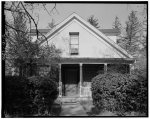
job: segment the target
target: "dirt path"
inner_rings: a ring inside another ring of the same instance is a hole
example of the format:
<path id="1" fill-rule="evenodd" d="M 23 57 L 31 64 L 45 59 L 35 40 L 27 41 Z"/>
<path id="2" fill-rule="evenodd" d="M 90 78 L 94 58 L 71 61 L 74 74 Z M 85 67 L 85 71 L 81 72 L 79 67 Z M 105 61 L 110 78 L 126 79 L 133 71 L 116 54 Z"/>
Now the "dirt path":
<path id="1" fill-rule="evenodd" d="M 76 103 L 78 104 L 73 104 L 69 103 L 71 104 L 63 104 L 62 107 L 62 111 L 60 115 L 61 116 L 88 116 L 81 105 L 82 104 Z"/>

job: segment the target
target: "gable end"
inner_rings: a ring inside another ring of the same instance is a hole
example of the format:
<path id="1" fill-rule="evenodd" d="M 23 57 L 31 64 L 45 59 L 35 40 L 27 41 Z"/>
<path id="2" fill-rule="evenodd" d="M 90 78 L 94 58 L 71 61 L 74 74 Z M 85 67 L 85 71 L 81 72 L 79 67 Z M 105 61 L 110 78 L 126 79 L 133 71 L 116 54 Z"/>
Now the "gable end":
<path id="1" fill-rule="evenodd" d="M 74 19 L 76 20 L 85 26 L 99 37 L 101 38 L 107 43 L 122 54 L 127 58 L 134 58 L 130 55 L 123 49 L 112 41 L 110 41 L 108 37 L 104 35 L 104 34 L 89 23 L 77 15 L 76 14 L 74 15 L 70 15 L 73 16 L 69 18 L 71 19 L 69 19 L 65 21 L 65 20 L 62 22 L 60 26 L 50 33 L 51 32 L 47 33 L 47 39 L 51 37 L 60 30 L 67 24 L 70 22 Z M 46 41 L 44 40 L 39 44 L 41 44 Z"/>

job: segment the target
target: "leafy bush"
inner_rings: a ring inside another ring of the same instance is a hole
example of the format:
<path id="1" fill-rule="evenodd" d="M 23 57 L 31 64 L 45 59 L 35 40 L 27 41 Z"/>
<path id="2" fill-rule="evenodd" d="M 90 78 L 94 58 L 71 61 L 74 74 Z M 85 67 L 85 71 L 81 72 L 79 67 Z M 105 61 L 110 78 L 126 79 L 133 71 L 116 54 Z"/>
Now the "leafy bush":
<path id="1" fill-rule="evenodd" d="M 146 104 L 148 103 L 144 102 L 146 100 L 145 98 L 147 97 L 143 91 L 146 92 L 146 85 L 145 87 L 146 82 L 141 83 L 143 82 L 140 80 L 146 81 L 146 79 L 143 79 L 138 76 L 140 75 L 135 74 L 129 75 L 131 74 L 125 74 L 111 73 L 107 73 L 105 74 L 101 74 L 97 76 L 92 79 L 92 86 L 91 88 L 92 92 L 93 104 L 99 109 L 105 109 L 109 111 L 117 111 L 121 112 L 130 111 L 136 111 L 140 110 L 145 108 L 146 107 L 141 105 Z M 144 95 L 145 95 L 145 97 L 141 97 Z"/>
<path id="2" fill-rule="evenodd" d="M 51 79 L 44 77 L 31 77 L 27 79 L 27 78 L 15 76 L 6 76 L 5 79 L 5 110 L 4 108 L 5 114 L 8 114 L 16 116 L 23 116 L 27 115 L 27 116 L 31 115 L 32 116 L 35 114 L 45 114 L 46 110 L 49 113 L 54 102 L 58 95 L 58 87 L 56 82 Z"/>
<path id="3" fill-rule="evenodd" d="M 53 80 L 48 78 L 49 77 L 39 77 L 33 76 L 35 77 L 30 77 L 29 80 L 29 89 L 32 96 L 33 102 L 37 108 L 38 114 L 45 114 L 46 111 L 50 112 L 52 106 L 55 100 L 58 96 L 58 87 L 57 83 Z"/>
<path id="4" fill-rule="evenodd" d="M 139 84 L 137 88 L 137 93 L 138 97 L 137 95 L 136 100 L 137 109 L 141 111 L 139 112 L 143 112 L 147 114 L 148 114 L 148 81 L 146 69 L 142 69 L 144 70 L 138 70 L 133 73 L 138 76 L 138 80 Z"/>
<path id="5" fill-rule="evenodd" d="M 25 114 L 29 114 L 33 112 L 31 111 L 32 105 L 32 101 L 29 94 L 27 87 L 28 81 L 27 79 L 23 77 L 13 76 L 5 76 L 5 99 L 4 97 L 5 101 L 5 108 L 4 106 L 5 113 L 11 114 L 13 115 L 18 114 L 16 115 L 20 114 L 19 115 L 23 113 Z"/>
<path id="6" fill-rule="evenodd" d="M 54 81 L 59 82 L 59 77 L 58 79 L 59 75 L 58 66 L 57 64 L 53 64 L 49 65 L 44 65 L 46 66 L 42 65 L 44 66 L 39 66 L 38 76 L 43 77 L 49 77 L 51 79 L 56 80 Z"/>

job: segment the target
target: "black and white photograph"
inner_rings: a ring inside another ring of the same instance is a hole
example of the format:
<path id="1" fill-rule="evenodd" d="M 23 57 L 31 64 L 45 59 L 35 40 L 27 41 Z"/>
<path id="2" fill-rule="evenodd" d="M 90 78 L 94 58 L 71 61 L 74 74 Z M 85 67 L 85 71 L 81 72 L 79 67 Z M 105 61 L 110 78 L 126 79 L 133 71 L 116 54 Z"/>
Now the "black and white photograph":
<path id="1" fill-rule="evenodd" d="M 2 88 L 1 113 L 1 118 L 13 118 L 38 117 L 42 118 L 53 117 L 98 117 L 148 117 L 148 1 L 92 1 L 8 1 L 1 1 L 1 26 L 2 24 L 1 33 L 1 45 L 2 77 L 1 84 Z"/>

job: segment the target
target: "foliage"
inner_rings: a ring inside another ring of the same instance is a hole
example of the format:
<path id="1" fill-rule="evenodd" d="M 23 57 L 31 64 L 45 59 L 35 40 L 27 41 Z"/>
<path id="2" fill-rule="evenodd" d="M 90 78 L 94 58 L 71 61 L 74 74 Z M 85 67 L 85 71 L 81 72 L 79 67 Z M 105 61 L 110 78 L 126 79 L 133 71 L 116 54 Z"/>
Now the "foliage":
<path id="1" fill-rule="evenodd" d="M 121 44 L 120 45 L 125 49 L 132 54 L 135 54 L 138 49 L 139 51 L 140 45 L 140 41 L 139 43 L 140 37 L 140 33 L 139 35 L 140 29 L 140 24 L 137 16 L 135 11 L 131 11 L 130 15 L 128 17 L 128 21 L 126 21 L 126 29 L 125 27 L 126 31 L 126 34 L 122 40 Z"/>
<path id="2" fill-rule="evenodd" d="M 99 28 L 99 26 L 98 19 L 93 17 L 95 16 L 93 15 L 89 17 L 87 21 L 92 25 L 97 28 Z"/>
<path id="3" fill-rule="evenodd" d="M 52 106 L 55 100 L 56 98 L 57 100 L 58 94 L 58 86 L 56 82 L 52 79 L 50 79 L 47 77 L 37 77 L 33 76 L 35 77 L 30 77 L 29 80 L 29 89 L 31 93 L 33 101 L 33 102 L 37 108 L 38 110 L 38 114 L 43 114 L 41 115 L 45 114 L 46 111 L 50 112 Z"/>
<path id="4" fill-rule="evenodd" d="M 25 114 L 31 114 L 32 112 L 31 107 L 32 109 L 32 101 L 27 87 L 28 81 L 28 80 L 22 77 L 14 76 L 6 76 L 5 79 L 5 105 L 4 109 L 5 113 L 7 113 L 11 115 L 15 115 L 16 114 L 21 115 L 22 113 Z"/>
<path id="5" fill-rule="evenodd" d="M 148 73 L 147 75 L 148 71 L 147 73 L 148 69 L 146 67 L 142 66 L 142 67 L 137 68 L 139 69 L 134 69 L 136 70 L 132 73 L 138 76 L 139 87 L 137 87 L 137 95 L 138 95 L 136 99 L 136 103 L 139 110 L 142 112 L 146 113 L 148 116 L 148 76 L 147 78 Z M 144 62 L 142 61 L 140 62 L 143 63 L 144 66 L 145 60 Z"/>
<path id="6" fill-rule="evenodd" d="M 115 29 L 120 33 L 116 36 L 118 36 L 117 41 L 118 44 L 120 41 L 122 29 L 122 26 L 118 17 L 116 15 L 115 20 L 113 23 L 113 29 Z"/>
<path id="7" fill-rule="evenodd" d="M 118 31 L 122 31 L 121 30 L 122 27 L 119 19 L 116 15 L 115 20 L 113 24 L 113 29 L 117 29 Z"/>
<path id="8" fill-rule="evenodd" d="M 29 36 L 26 24 L 26 20 L 25 16 L 21 13 L 17 14 L 14 14 L 14 28 L 25 32 L 17 32 L 14 30 L 11 31 L 10 34 L 7 39 L 8 46 L 7 49 L 7 62 L 8 62 L 14 67 L 18 68 L 20 72 L 19 71 L 20 76 L 30 76 L 35 75 L 37 74 L 35 70 L 36 70 L 37 64 L 43 65 L 48 64 L 52 64 L 56 63 L 59 59 L 60 50 L 56 49 L 56 48 L 54 45 L 42 47 L 41 48 L 37 42 L 33 42 Z"/>
<path id="9" fill-rule="evenodd" d="M 17 32 L 14 30 L 9 31 L 9 35 L 6 40 L 7 46 L 6 53 L 7 58 L 6 60 L 13 66 L 11 67 L 15 67 L 19 68 L 20 72 L 20 76 L 23 76 L 25 74 L 23 70 L 26 66 L 27 68 L 27 64 L 28 62 L 31 70 L 32 68 L 32 64 L 34 63 L 35 55 L 36 57 L 39 51 L 39 47 L 37 43 L 32 42 L 29 36 L 28 31 L 26 24 L 26 20 L 25 16 L 21 13 L 17 13 L 15 14 L 14 15 L 14 22 L 13 24 L 14 28 L 15 28 L 21 31 L 25 31 L 23 32 Z"/>
<path id="10" fill-rule="evenodd" d="M 47 76 L 51 79 L 55 79 L 56 82 L 58 82 L 58 63 L 60 60 L 61 59 L 60 56 L 61 51 L 59 49 L 55 49 L 57 48 L 53 45 L 49 46 L 41 47 L 40 50 L 38 61 L 39 67 L 38 65 L 39 71 L 39 76 Z"/>
<path id="11" fill-rule="evenodd" d="M 56 8 L 56 3 L 52 4 L 55 6 L 51 7 L 51 4 L 39 3 L 28 3 L 21 1 L 5 1 L 4 3 L 3 1 L 4 13 L 6 17 L 5 18 L 5 26 L 6 30 L 7 28 L 14 29 L 12 30 L 18 31 L 18 29 L 14 28 L 12 24 L 11 24 L 14 20 L 14 18 L 12 18 L 14 13 L 23 13 L 27 19 L 28 23 L 29 26 L 30 24 L 30 31 L 31 29 L 31 22 L 32 24 L 36 30 L 37 41 L 38 39 L 39 41 L 39 34 L 42 35 L 43 35 L 38 29 L 38 24 L 40 20 L 39 13 L 40 12 L 36 10 L 38 9 L 42 12 L 44 13 L 45 11 L 51 18 L 51 14 L 52 15 L 54 10 L 56 10 L 58 14 L 58 12 Z M 51 9 L 47 9 L 47 7 L 49 8 Z"/>
<path id="12" fill-rule="evenodd" d="M 58 55 L 58 50 L 53 46 L 55 45 L 49 46 L 45 46 L 45 48 L 41 47 L 39 43 L 41 42 L 39 37 L 38 36 L 39 34 L 42 35 L 42 40 L 47 40 L 45 36 L 38 31 L 37 26 L 39 18 L 36 23 L 36 21 L 29 11 L 35 12 L 36 5 L 39 9 L 41 5 L 43 8 L 44 6 L 44 11 L 48 11 L 46 8 L 47 5 L 43 3 L 43 4 L 33 4 L 21 2 L 5 2 L 4 6 L 5 14 L 7 17 L 5 18 L 6 24 L 5 23 L 6 28 L 5 29 L 6 33 L 4 34 L 6 43 L 6 45 L 4 48 L 4 52 L 6 57 L 4 59 L 6 58 L 6 73 L 9 74 L 12 72 L 10 71 L 12 68 L 17 69 L 18 72 L 19 70 L 19 75 L 22 76 L 31 76 L 36 75 L 35 68 L 37 67 L 37 63 L 41 62 L 42 60 L 45 64 L 45 61 L 51 61 L 50 64 L 56 61 L 57 61 Z M 37 38 L 34 43 L 29 33 L 31 29 L 31 23 L 32 21 L 36 28 L 36 32 Z M 10 21 L 9 16 L 9 14 L 12 18 Z M 56 9 L 56 3 L 53 10 Z"/>
<path id="13" fill-rule="evenodd" d="M 105 74 L 101 74 L 92 79 L 92 89 L 91 87 L 92 92 L 93 104 L 99 109 L 105 109 L 109 111 L 117 111 L 121 113 L 119 114 L 123 114 L 126 111 L 147 111 L 146 109 L 147 101 L 146 103 L 147 95 L 147 79 L 146 77 L 140 78 L 142 77 L 136 74 L 129 75 L 129 74 L 108 73 Z M 145 97 L 142 97 L 143 96 Z"/>
<path id="14" fill-rule="evenodd" d="M 147 18 L 147 6 L 148 5 L 144 4 L 140 6 L 142 7 L 142 9 L 139 13 L 138 11 L 138 15 L 139 15 L 141 19 L 140 18 L 141 29 L 140 33 L 141 37 L 140 41 L 139 41 L 143 47 L 142 49 L 146 49 L 147 45 L 146 40 L 147 42 L 148 37 L 147 32 L 147 23 L 148 25 Z"/>
<path id="15" fill-rule="evenodd" d="M 41 65 L 50 64 L 54 64 L 58 63 L 59 60 L 60 62 L 60 57 L 61 51 L 55 47 L 56 46 L 52 44 L 51 46 L 47 45 L 49 46 L 45 45 L 47 46 L 41 46 L 40 49 L 38 56 L 38 61 Z"/>
<path id="16" fill-rule="evenodd" d="M 107 72 L 110 73 L 121 73 L 122 74 L 129 73 L 129 65 L 123 64 L 108 64 L 107 67 Z"/>
<path id="17" fill-rule="evenodd" d="M 46 113 L 46 110 L 50 115 L 51 108 L 54 102 L 58 95 L 58 86 L 56 82 L 52 79 L 47 78 L 43 77 L 31 77 L 27 79 L 27 78 L 15 76 L 6 76 L 5 79 L 5 108 L 4 110 L 6 114 L 14 115 L 19 116 L 32 116 L 35 114 L 37 114 L 42 115 Z"/>
<path id="18" fill-rule="evenodd" d="M 54 64 L 55 65 L 51 65 L 51 70 L 49 71 L 47 76 L 51 79 L 55 80 L 58 84 L 59 80 L 59 70 L 58 72 L 59 68 L 58 70 L 58 65 Z"/>

